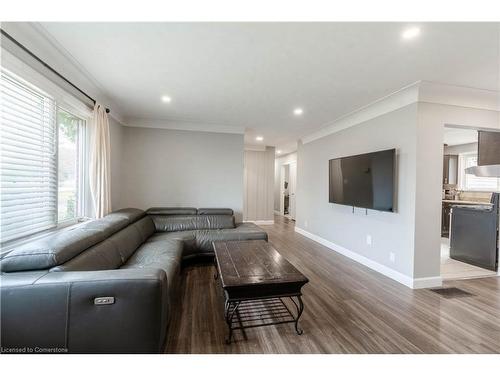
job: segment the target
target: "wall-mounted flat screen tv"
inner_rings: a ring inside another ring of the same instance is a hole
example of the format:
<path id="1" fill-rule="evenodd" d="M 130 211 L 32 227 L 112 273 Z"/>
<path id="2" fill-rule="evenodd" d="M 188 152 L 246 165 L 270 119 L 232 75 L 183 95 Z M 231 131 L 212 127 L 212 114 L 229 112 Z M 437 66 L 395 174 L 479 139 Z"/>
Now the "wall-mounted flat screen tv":
<path id="1" fill-rule="evenodd" d="M 394 208 L 395 170 L 395 159 L 396 149 L 392 149 L 381 151 L 333 159 L 329 160 L 329 202 L 356 207 L 393 212 Z"/>

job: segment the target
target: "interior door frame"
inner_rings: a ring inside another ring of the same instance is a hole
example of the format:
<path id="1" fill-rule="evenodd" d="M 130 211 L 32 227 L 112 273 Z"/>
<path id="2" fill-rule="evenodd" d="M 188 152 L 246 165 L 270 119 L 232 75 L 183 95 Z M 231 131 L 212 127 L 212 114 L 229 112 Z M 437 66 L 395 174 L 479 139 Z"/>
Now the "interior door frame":
<path id="1" fill-rule="evenodd" d="M 292 169 L 290 164 L 295 164 L 295 169 L 294 167 L 295 173 L 294 181 L 295 179 L 294 194 L 294 212 L 296 210 L 296 206 L 297 174 L 297 161 L 290 161 L 283 163 L 280 167 L 280 214 L 285 217 L 284 210 L 284 184 L 285 168 L 288 167 L 289 169 L 289 191 L 290 189 L 292 179 L 291 174 Z M 290 209 L 290 199 L 289 201 L 289 214 L 286 216 L 295 220 L 295 212 L 291 216 Z"/>
<path id="2" fill-rule="evenodd" d="M 288 164 L 289 168 L 289 190 L 290 194 L 289 203 L 289 215 L 292 220 L 295 220 L 296 212 L 296 202 L 297 180 L 297 163 L 298 162 L 294 161 Z M 292 173 L 293 170 L 293 175 Z"/>
<path id="3" fill-rule="evenodd" d="M 285 174 L 285 166 L 289 167 L 287 162 L 286 164 L 282 164 L 280 167 L 280 187 L 279 191 L 280 207 L 280 211 L 279 211 L 282 216 L 284 216 L 284 190 Z"/>

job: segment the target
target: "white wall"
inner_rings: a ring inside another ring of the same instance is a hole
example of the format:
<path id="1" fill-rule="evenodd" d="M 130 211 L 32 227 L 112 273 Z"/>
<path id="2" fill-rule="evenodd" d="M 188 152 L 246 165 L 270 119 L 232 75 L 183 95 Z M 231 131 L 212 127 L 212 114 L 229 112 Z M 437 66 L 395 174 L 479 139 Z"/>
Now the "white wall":
<path id="1" fill-rule="evenodd" d="M 473 127 L 499 129 L 499 123 L 498 112 L 494 111 L 467 107 L 463 106 L 428 103 L 420 102 L 418 106 L 417 158 L 416 181 L 415 244 L 414 277 L 419 278 L 433 277 L 440 274 L 440 236 L 441 214 L 442 168 L 444 129 L 445 124 L 468 126 Z"/>
<path id="2" fill-rule="evenodd" d="M 132 127 L 123 127 L 123 139 L 120 205 L 145 209 L 154 206 L 224 207 L 232 208 L 235 212 L 237 221 L 241 221 L 243 209 L 243 158 L 244 150 L 242 134 L 229 134 Z"/>
<path id="3" fill-rule="evenodd" d="M 280 211 L 280 205 L 281 193 L 280 195 L 281 190 L 280 181 L 281 167 L 286 164 L 297 161 L 297 154 L 298 153 L 294 152 L 275 159 L 274 180 L 274 211 Z"/>
<path id="4" fill-rule="evenodd" d="M 177 131 L 156 129 L 123 127 L 116 119 L 121 120 L 121 109 L 117 103 L 113 103 L 100 88 L 98 83 L 82 69 L 74 59 L 56 47 L 53 40 L 35 23 L 2 23 L 2 28 L 63 75 L 91 96 L 111 109 L 110 124 L 111 154 L 111 184 L 112 206 L 113 210 L 129 206 L 146 208 L 155 205 L 224 206 L 233 208 L 237 214 L 237 219 L 241 220 L 243 208 L 243 134 L 231 134 Z M 55 78 L 24 54 L 19 52 L 17 48 L 11 48 L 15 55 L 50 79 Z M 72 91 L 68 85 L 62 85 L 65 90 Z M 60 80 L 55 79 L 56 84 L 62 84 Z"/>
<path id="5" fill-rule="evenodd" d="M 457 155 L 465 153 L 472 153 L 477 152 L 478 146 L 477 142 L 473 143 L 461 144 L 460 145 L 446 146 L 444 148 L 444 155 Z"/>
<path id="6" fill-rule="evenodd" d="M 299 144 L 298 155 L 297 208 L 297 226 L 305 230 L 367 259 L 394 270 L 410 278 L 413 277 L 414 230 L 415 216 L 415 179 L 417 104 L 412 104 L 397 110 L 383 115 L 360 124 L 306 144 Z M 328 163 L 330 159 L 345 156 L 377 151 L 391 148 L 397 148 L 397 186 L 396 213 L 391 213 L 368 210 L 368 214 L 362 209 L 355 209 L 354 214 L 351 207 L 329 203 Z M 367 234 L 372 236 L 372 246 L 368 245 L 366 240 Z M 395 253 L 395 262 L 390 261 L 390 252 Z"/>
<path id="7" fill-rule="evenodd" d="M 124 127 L 117 121 L 113 117 L 109 116 L 110 136 L 110 154 L 111 172 L 111 196 L 112 210 L 123 208 L 122 201 L 122 186 L 121 182 L 122 176 L 122 169 L 123 165 L 122 163 L 123 153 L 124 131 Z"/>
<path id="8" fill-rule="evenodd" d="M 273 193 L 274 185 L 274 167 L 275 147 L 266 147 L 265 151 L 245 150 L 244 167 L 244 221 L 274 221 L 274 197 Z"/>
<path id="9" fill-rule="evenodd" d="M 319 238 L 349 251 L 351 256 L 403 282 L 408 281 L 407 285 L 431 285 L 438 282 L 440 275 L 440 243 L 442 167 L 444 128 L 446 124 L 459 125 L 482 128 L 499 128 L 498 111 L 443 104 L 417 102 L 343 130 L 305 144 L 299 144 L 298 163 L 297 227 Z M 398 150 L 398 165 L 397 210 L 396 214 L 369 211 L 367 216 L 364 210 L 358 209 L 352 214 L 352 208 L 328 203 L 328 160 L 332 158 L 384 149 L 394 147 Z M 366 244 L 366 234 L 372 235 L 372 246 Z M 389 255 L 392 251 L 395 255 L 395 262 L 391 261 Z"/>

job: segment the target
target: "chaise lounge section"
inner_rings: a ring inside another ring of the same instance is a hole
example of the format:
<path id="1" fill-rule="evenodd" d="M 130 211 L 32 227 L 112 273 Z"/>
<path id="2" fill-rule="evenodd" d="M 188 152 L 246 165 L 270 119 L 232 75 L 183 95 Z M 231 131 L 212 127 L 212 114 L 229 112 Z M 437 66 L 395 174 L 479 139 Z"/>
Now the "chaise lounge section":
<path id="1" fill-rule="evenodd" d="M 234 240 L 267 239 L 267 233 L 252 223 L 235 223 L 232 209 L 155 207 L 144 211 L 132 208 L 116 211 L 101 219 L 91 221 L 67 230 L 63 230 L 16 248 L 1 258 L 1 347 L 10 349 L 35 348 L 44 352 L 98 353 L 148 353 L 161 352 L 165 341 L 169 319 L 178 304 L 178 289 L 182 260 L 204 256 L 213 256 L 212 242 L 218 240 Z"/>

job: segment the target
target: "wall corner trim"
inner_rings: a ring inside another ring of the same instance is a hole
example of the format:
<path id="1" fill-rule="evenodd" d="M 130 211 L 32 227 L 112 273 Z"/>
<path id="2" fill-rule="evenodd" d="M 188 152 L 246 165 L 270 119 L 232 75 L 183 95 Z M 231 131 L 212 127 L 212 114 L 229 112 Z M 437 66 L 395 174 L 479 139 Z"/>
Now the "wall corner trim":
<path id="1" fill-rule="evenodd" d="M 299 227 L 295 226 L 295 232 L 296 232 L 333 250 L 338 253 L 347 257 L 400 283 L 412 289 L 438 287 L 442 285 L 442 281 L 441 277 L 413 278 L 363 256 L 305 230 Z"/>

